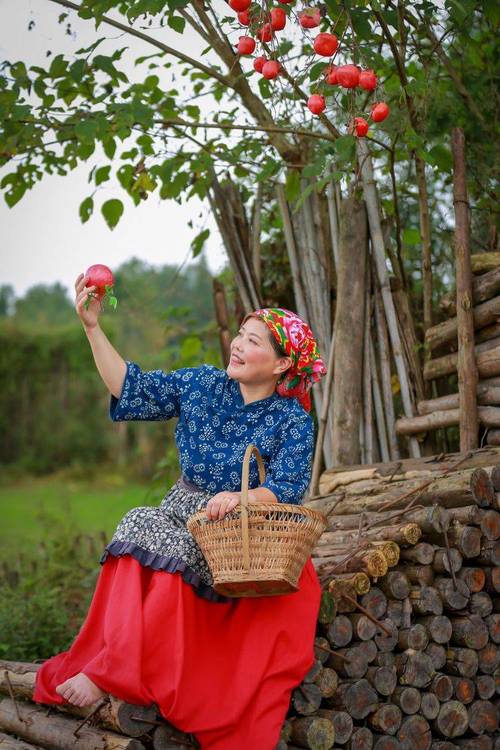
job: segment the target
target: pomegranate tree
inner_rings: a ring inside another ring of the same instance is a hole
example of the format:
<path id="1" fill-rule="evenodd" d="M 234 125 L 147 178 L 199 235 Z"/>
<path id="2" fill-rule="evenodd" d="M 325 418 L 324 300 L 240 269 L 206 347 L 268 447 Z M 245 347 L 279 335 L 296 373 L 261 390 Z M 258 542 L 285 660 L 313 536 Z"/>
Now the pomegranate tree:
<path id="1" fill-rule="evenodd" d="M 356 90 L 360 90 L 364 97 L 364 106 L 366 106 L 366 92 L 376 94 L 379 84 L 376 72 L 370 67 L 365 68 L 354 62 L 349 61 L 349 51 L 340 48 L 338 37 L 334 32 L 337 21 L 329 28 L 330 23 L 323 6 L 301 4 L 298 10 L 296 0 L 279 0 L 261 3 L 250 0 L 229 0 L 229 5 L 236 13 L 240 25 L 248 30 L 239 40 L 236 49 L 240 56 L 254 55 L 253 70 L 271 82 L 281 74 L 291 79 L 278 56 L 280 39 L 276 36 L 285 29 L 290 21 L 295 21 L 303 34 L 308 37 L 307 41 L 316 56 L 329 58 L 329 63 L 317 80 L 307 99 L 307 107 L 313 115 L 321 115 L 327 108 L 328 98 L 340 95 L 350 97 L 342 100 L 342 107 L 347 102 L 351 115 L 347 129 L 356 136 L 363 137 L 368 133 L 368 117 L 375 123 L 383 122 L 389 114 L 389 107 L 382 101 L 373 102 L 364 116 L 353 116 L 361 101 L 356 98 Z M 346 61 L 342 64 L 336 59 L 339 52 Z M 309 33 L 313 30 L 319 30 L 312 39 Z M 359 58 L 359 50 L 353 49 L 354 54 Z"/>

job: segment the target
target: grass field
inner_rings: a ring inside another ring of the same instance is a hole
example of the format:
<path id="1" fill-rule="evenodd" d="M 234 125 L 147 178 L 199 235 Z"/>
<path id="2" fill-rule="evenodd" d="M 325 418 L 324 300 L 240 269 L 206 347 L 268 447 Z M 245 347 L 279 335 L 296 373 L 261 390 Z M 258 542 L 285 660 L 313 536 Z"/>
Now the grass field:
<path id="1" fill-rule="evenodd" d="M 123 515 L 131 508 L 142 505 L 159 504 L 161 497 L 158 490 L 152 491 L 151 486 L 127 481 L 117 475 L 107 475 L 105 479 L 78 480 L 60 476 L 30 478 L 4 484 L 0 488 L 0 560 L 15 557 L 21 548 L 27 554 L 49 535 L 59 522 L 80 532 L 89 533 L 104 531 L 109 538 Z"/>

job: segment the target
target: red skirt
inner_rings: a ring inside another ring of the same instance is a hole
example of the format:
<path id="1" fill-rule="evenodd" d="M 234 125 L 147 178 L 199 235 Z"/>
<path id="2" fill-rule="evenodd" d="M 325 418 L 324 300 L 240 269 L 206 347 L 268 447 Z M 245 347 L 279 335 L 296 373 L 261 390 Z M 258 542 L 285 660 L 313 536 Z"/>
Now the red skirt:
<path id="1" fill-rule="evenodd" d="M 120 557 L 110 555 L 102 566 L 87 616 L 71 647 L 44 662 L 37 673 L 33 701 L 57 705 L 67 701 L 55 691 L 56 686 L 82 671 L 104 691 L 132 704 L 149 705 L 156 702 L 162 716 L 182 731 L 194 734 L 204 750 L 274 750 L 288 709 L 292 690 L 302 681 L 314 662 L 314 637 L 320 602 L 321 588 L 310 557 L 302 571 L 297 592 L 281 596 L 234 599 L 230 603 L 211 602 L 199 596 L 180 574 L 152 570 L 128 554 Z"/>

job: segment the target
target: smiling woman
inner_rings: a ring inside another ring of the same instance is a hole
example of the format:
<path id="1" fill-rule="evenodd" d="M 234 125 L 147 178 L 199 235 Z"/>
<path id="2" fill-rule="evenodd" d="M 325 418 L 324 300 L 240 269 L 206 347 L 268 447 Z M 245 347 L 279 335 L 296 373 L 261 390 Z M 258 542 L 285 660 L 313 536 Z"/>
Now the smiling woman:
<path id="1" fill-rule="evenodd" d="M 145 705 L 156 703 L 162 715 L 181 730 L 194 734 L 204 750 L 275 750 L 293 689 L 301 682 L 314 660 L 314 640 L 321 590 L 310 557 L 301 572 L 298 592 L 272 597 L 233 600 L 216 593 L 208 564 L 187 526 L 187 520 L 201 509 L 216 520 L 231 512 L 240 501 L 241 468 L 248 443 L 258 446 L 267 474 L 261 485 L 255 456 L 250 460 L 249 502 L 301 503 L 310 479 L 313 447 L 313 422 L 310 413 L 309 389 L 325 372 L 311 330 L 294 313 L 278 308 L 258 310 L 248 314 L 231 345 L 231 361 L 225 371 L 208 364 L 166 372 L 160 370 L 144 371 L 135 363 L 121 359 L 98 326 L 99 307 L 94 299 L 85 311 L 84 303 L 90 292 L 81 275 L 76 284 L 76 310 L 83 321 L 98 369 L 110 391 L 110 416 L 113 421 L 179 419 L 175 431 L 182 474 L 157 507 L 133 507 L 120 521 L 100 560 L 102 567 L 87 617 L 69 650 L 46 660 L 38 670 L 33 698 L 36 702 L 90 705 L 107 692 L 130 703 Z"/>

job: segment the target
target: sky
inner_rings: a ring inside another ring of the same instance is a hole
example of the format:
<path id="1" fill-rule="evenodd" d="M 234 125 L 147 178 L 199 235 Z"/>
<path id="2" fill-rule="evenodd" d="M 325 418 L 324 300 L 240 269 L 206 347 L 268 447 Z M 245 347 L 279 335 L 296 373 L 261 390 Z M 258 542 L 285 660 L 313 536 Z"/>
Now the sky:
<path id="1" fill-rule="evenodd" d="M 87 179 L 91 167 L 100 160 L 97 148 L 94 156 L 66 176 L 47 175 L 11 209 L 0 194 L 0 251 L 1 257 L 0 284 L 11 284 L 19 298 L 34 284 L 61 282 L 72 294 L 75 278 L 91 264 L 102 263 L 114 268 L 134 256 L 152 265 L 183 264 L 190 253 L 190 241 L 204 228 L 212 231 L 204 250 L 210 271 L 217 273 L 227 261 L 225 251 L 208 204 L 195 199 L 181 205 L 172 200 L 162 201 L 153 193 L 136 207 L 121 188 L 114 187 L 112 181 L 102 186 L 94 196 L 96 207 L 89 221 L 82 225 L 78 213 L 80 202 L 93 191 Z M 90 44 L 100 35 L 111 39 L 98 49 L 105 54 L 118 46 L 131 48 L 122 58 L 132 61 L 140 55 L 153 52 L 149 45 L 128 35 L 121 35 L 119 31 L 101 26 L 96 33 L 93 24 L 79 19 L 74 12 L 70 12 L 71 35 L 66 34 L 66 24 L 58 24 L 58 17 L 65 9 L 47 0 L 0 0 L 0 61 L 22 59 L 29 65 L 47 65 L 46 50 L 69 55 Z M 98 208 L 107 199 L 117 197 L 125 203 L 125 210 L 119 223 L 112 231 L 108 228 Z M 195 32 L 187 28 L 182 37 L 182 48 L 187 54 L 198 55 L 200 42 Z M 181 36 L 166 28 L 150 32 L 171 46 L 179 48 Z M 142 74 L 131 65 L 122 67 L 131 79 Z M 8 165 L 0 171 L 0 179 L 12 169 Z M 29 21 L 34 21 L 34 28 L 28 32 Z M 190 219 L 193 223 L 192 229 L 187 225 Z M 106 157 L 99 163 L 108 163 Z"/>

